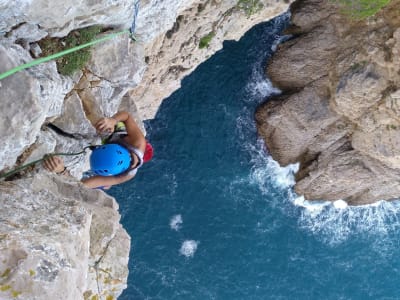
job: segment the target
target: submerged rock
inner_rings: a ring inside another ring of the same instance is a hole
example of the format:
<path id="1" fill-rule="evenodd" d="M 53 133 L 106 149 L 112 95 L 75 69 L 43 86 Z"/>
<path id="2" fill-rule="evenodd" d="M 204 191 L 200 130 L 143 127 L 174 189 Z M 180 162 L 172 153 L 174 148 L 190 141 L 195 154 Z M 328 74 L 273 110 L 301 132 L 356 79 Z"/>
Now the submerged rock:
<path id="1" fill-rule="evenodd" d="M 355 20 L 344 14 L 342 9 L 329 0 L 296 1 L 292 6 L 292 23 L 287 32 L 294 34 L 290 40 L 280 45 L 268 66 L 267 73 L 275 84 L 282 89 L 282 95 L 273 97 L 259 108 L 256 114 L 259 132 L 265 140 L 271 154 L 282 166 L 299 161 L 300 166 L 295 187 L 296 192 L 311 200 L 334 200 L 342 199 L 353 205 L 370 203 L 382 200 L 392 200 L 400 197 L 400 137 L 398 133 L 400 126 L 397 103 L 400 86 L 400 61 L 397 56 L 400 50 L 400 19 L 396 14 L 400 8 L 400 2 L 395 0 L 376 15 L 366 20 Z"/>

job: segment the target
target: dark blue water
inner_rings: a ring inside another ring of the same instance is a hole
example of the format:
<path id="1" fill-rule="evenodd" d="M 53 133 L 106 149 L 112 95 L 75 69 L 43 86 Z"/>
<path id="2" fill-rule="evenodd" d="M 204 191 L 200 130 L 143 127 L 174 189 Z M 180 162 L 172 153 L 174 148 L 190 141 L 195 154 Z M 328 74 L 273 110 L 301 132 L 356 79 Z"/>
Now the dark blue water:
<path id="1" fill-rule="evenodd" d="M 358 208 L 348 208 L 320 203 L 312 205 L 295 196 L 291 190 L 294 167 L 280 168 L 266 153 L 262 142 L 258 139 L 253 116 L 257 106 L 270 94 L 276 92 L 263 76 L 263 68 L 280 36 L 280 32 L 287 24 L 287 15 L 255 27 L 238 42 L 225 42 L 223 49 L 197 68 L 194 73 L 184 79 L 180 89 L 163 102 L 155 119 L 147 123 L 148 136 L 155 149 L 155 158 L 143 167 L 133 181 L 114 188 L 110 192 L 119 201 L 123 224 L 132 238 L 132 244 L 128 285 L 120 299 L 349 299 L 400 299 L 399 218 L 399 205 L 384 202 L 374 206 Z"/>

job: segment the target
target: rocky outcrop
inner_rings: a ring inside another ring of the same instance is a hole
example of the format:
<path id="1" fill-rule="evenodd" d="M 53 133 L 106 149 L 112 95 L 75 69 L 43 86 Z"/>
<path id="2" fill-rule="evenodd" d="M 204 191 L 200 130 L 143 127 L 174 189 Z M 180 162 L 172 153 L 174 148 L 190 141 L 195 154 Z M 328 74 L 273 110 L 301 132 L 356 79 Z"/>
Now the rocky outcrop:
<path id="1" fill-rule="evenodd" d="M 271 0 L 249 1 L 227 0 L 208 0 L 204 1 L 187 1 L 186 8 L 182 8 L 170 23 L 166 26 L 167 30 L 162 35 L 158 34 L 150 43 L 146 37 L 153 35 L 139 25 L 138 31 L 144 30 L 145 34 L 139 34 L 139 40 L 143 39 L 144 43 L 147 67 L 146 71 L 140 84 L 131 91 L 132 96 L 136 99 L 137 107 L 141 115 L 145 119 L 153 118 L 162 100 L 180 87 L 181 79 L 192 72 L 194 68 L 204 61 L 221 48 L 223 40 L 238 39 L 255 24 L 268 20 L 286 11 L 292 0 Z M 199 48 L 200 41 L 208 35 L 213 36 L 206 47 Z M 256 5 L 261 9 L 252 14 L 247 13 Z M 151 18 L 147 13 L 143 13 L 138 20 Z M 159 10 L 160 14 L 166 14 L 170 9 L 167 4 L 165 11 Z M 161 19 L 157 15 L 155 19 Z"/>
<path id="2" fill-rule="evenodd" d="M 392 200 L 400 197 L 400 144 L 398 108 L 400 89 L 400 63 L 398 56 L 400 49 L 400 18 L 395 12 L 400 10 L 400 1 L 394 0 L 378 14 L 365 20 L 357 20 L 346 15 L 333 1 L 317 0 L 295 1 L 292 7 L 292 23 L 288 31 L 293 37 L 281 45 L 268 65 L 267 72 L 273 83 L 282 90 L 282 94 L 269 100 L 258 109 L 256 116 L 259 132 L 264 139 L 272 156 L 282 165 L 300 162 L 300 167 L 295 188 L 296 192 L 311 200 L 332 200 L 342 199 L 353 205 L 370 203 L 380 200 Z"/>
<path id="3" fill-rule="evenodd" d="M 92 126 L 102 117 L 111 115 L 121 109 L 130 111 L 144 130 L 142 120 L 154 117 L 162 99 L 179 87 L 181 79 L 221 47 L 223 40 L 239 38 L 250 27 L 284 12 L 291 0 L 265 0 L 249 1 L 229 0 L 185 1 L 181 0 L 151 1 L 120 0 L 116 1 L 68 0 L 19 0 L 15 1 L 0 1 L 0 73 L 39 57 L 44 50 L 41 41 L 53 37 L 64 38 L 70 31 L 98 24 L 104 29 L 102 35 L 129 28 L 136 15 L 135 42 L 125 34 L 92 47 L 92 56 L 85 68 L 71 76 L 59 75 L 54 60 L 16 73 L 0 81 L 0 133 L 3 145 L 0 151 L 0 173 L 41 158 L 44 154 L 54 152 L 79 152 L 89 144 L 98 144 L 100 140 Z M 39 166 L 22 173 L 18 179 L 0 183 L 0 226 L 2 230 L 0 237 L 0 282 L 0 299 L 115 299 L 126 285 L 128 256 L 130 248 L 129 238 L 119 223 L 119 213 L 115 201 L 101 192 L 87 190 L 78 183 L 83 171 L 88 169 L 88 153 L 82 155 L 65 157 L 66 165 L 75 179 L 57 178 L 47 173 Z M 61 130 L 56 131 L 48 127 L 49 122 Z"/>
<path id="4" fill-rule="evenodd" d="M 119 223 L 118 205 L 114 199 L 99 191 L 88 190 L 71 179 L 49 175 L 40 175 L 32 178 L 0 184 L 1 199 L 0 218 L 1 235 L 0 240 L 0 299 L 9 299 L 115 299 L 126 286 L 128 270 L 127 266 L 130 243 L 130 238 Z"/>
<path id="5" fill-rule="evenodd" d="M 42 28 L 41 32 L 46 32 L 53 36 L 66 36 L 71 30 L 88 26 L 100 24 L 107 26 L 121 26 L 129 29 L 134 13 L 135 1 L 130 0 L 108 1 L 92 1 L 88 0 L 84 1 L 78 0 L 60 1 L 34 0 L 16 0 L 12 1 L 2 1 L 0 4 L 0 32 L 5 33 L 14 31 L 24 24 L 25 30 L 19 30 L 17 38 L 21 39 L 36 40 L 29 35 L 39 27 Z"/>

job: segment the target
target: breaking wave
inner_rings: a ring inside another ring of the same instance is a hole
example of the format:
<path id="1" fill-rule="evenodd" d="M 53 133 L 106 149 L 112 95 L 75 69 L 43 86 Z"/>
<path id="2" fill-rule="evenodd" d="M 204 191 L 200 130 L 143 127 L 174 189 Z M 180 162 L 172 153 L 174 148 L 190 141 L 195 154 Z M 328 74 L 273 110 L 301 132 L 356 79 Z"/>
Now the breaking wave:
<path id="1" fill-rule="evenodd" d="M 382 251 L 383 242 L 387 244 L 384 248 L 392 242 L 392 238 L 400 228 L 400 201 L 380 201 L 374 204 L 359 206 L 348 206 L 346 202 L 342 200 L 338 200 L 334 202 L 326 201 L 306 201 L 303 196 L 296 195 L 293 189 L 295 182 L 294 175 L 298 170 L 298 164 L 290 165 L 286 167 L 282 167 L 267 154 L 261 140 L 257 145 L 252 147 L 252 160 L 253 166 L 251 171 L 249 180 L 251 184 L 256 184 L 262 193 L 266 195 L 278 189 L 287 194 L 286 203 L 279 200 L 268 204 L 274 207 L 278 207 L 289 217 L 293 217 L 293 208 L 295 208 L 295 216 L 298 220 L 299 227 L 308 232 L 312 233 L 318 239 L 330 245 L 336 245 L 344 242 L 355 236 L 362 238 L 369 238 L 373 235 L 377 248 Z"/>

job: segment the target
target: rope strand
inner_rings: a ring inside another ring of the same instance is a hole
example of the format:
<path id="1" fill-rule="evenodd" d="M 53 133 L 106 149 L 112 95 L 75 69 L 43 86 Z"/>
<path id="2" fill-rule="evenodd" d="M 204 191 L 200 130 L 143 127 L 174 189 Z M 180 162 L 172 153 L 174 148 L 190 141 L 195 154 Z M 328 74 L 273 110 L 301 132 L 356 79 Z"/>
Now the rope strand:
<path id="1" fill-rule="evenodd" d="M 136 24 L 136 20 L 138 15 L 139 9 L 140 0 L 137 0 L 134 5 L 134 11 L 135 9 L 133 21 L 130 29 L 124 30 L 116 33 L 112 33 L 107 35 L 103 37 L 81 45 L 59 52 L 42 58 L 36 59 L 24 64 L 20 65 L 0 74 L 0 80 L 1 80 L 13 74 L 25 69 L 30 68 L 39 64 L 61 57 L 65 55 L 82 49 L 113 38 L 119 35 L 129 33 L 130 37 L 133 41 L 137 41 L 134 35 Z"/>
<path id="2" fill-rule="evenodd" d="M 92 41 L 72 48 L 53 54 L 48 56 L 33 60 L 27 63 L 18 66 L 5 72 L 0 74 L 0 80 L 1 80 L 13 74 L 25 69 L 30 68 L 37 65 L 60 57 L 65 55 L 79 50 L 102 42 L 113 38 L 119 35 L 129 33 L 131 32 L 129 30 L 125 30 L 116 33 L 110 34 L 101 38 Z"/>
<path id="3" fill-rule="evenodd" d="M 57 153 L 47 154 L 42 157 L 42 158 L 29 163 L 18 167 L 4 174 L 0 175 L 0 179 L 5 179 L 19 172 L 24 169 L 28 168 L 30 166 L 35 165 L 40 162 L 48 158 L 48 157 L 57 156 L 75 156 L 80 155 L 86 152 L 87 149 L 92 147 L 94 146 L 86 146 L 82 151 L 74 153 Z"/>

